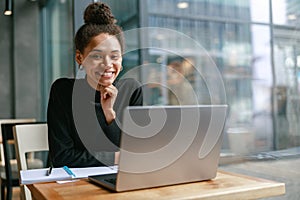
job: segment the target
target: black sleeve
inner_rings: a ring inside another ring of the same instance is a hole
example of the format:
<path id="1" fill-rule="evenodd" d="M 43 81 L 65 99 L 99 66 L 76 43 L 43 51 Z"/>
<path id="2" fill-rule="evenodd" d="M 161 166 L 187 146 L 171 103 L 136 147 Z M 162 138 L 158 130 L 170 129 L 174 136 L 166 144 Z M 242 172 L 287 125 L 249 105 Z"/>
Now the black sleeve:
<path id="1" fill-rule="evenodd" d="M 51 88 L 48 106 L 47 115 L 48 130 L 49 148 L 50 157 L 53 167 L 61 167 L 65 165 L 72 167 L 84 167 L 99 166 L 103 165 L 95 157 L 90 154 L 81 142 L 77 134 L 76 129 L 74 125 L 72 113 L 72 84 L 67 80 L 59 80 L 54 83 Z M 101 158 L 110 160 L 106 162 L 112 163 L 114 159 L 114 152 L 102 152 L 96 156 Z"/>
<path id="2" fill-rule="evenodd" d="M 97 117 L 101 127 L 104 133 L 109 140 L 110 141 L 116 146 L 119 147 L 119 139 L 120 131 L 121 131 L 117 123 L 116 124 L 116 120 L 114 120 L 109 124 L 107 124 L 105 116 L 101 106 L 100 107 L 100 104 L 95 106 Z"/>
<path id="3" fill-rule="evenodd" d="M 119 107 L 117 113 L 117 114 L 122 115 L 123 109 L 127 106 L 142 106 L 143 104 L 143 97 L 142 88 L 139 83 L 132 79 L 126 79 L 122 84 L 119 89 L 120 90 L 118 95 L 120 95 L 118 98 L 123 100 L 119 101 L 117 99 L 116 103 Z M 121 145 L 120 144 L 120 138 L 121 130 L 116 120 L 114 120 L 108 125 L 106 122 L 103 111 L 102 111 L 101 107 L 96 108 L 97 116 L 102 128 L 104 132 L 111 142 L 117 146 Z M 117 116 L 121 122 L 120 116 Z"/>

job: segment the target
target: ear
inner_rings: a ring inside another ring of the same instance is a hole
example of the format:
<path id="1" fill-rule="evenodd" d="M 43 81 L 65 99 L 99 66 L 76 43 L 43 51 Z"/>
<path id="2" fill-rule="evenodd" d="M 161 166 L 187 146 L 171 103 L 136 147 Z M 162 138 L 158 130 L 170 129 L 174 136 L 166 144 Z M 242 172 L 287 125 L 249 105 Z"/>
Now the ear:
<path id="1" fill-rule="evenodd" d="M 78 50 L 76 50 L 75 58 L 77 63 L 80 65 L 82 64 L 83 58 L 82 53 Z"/>

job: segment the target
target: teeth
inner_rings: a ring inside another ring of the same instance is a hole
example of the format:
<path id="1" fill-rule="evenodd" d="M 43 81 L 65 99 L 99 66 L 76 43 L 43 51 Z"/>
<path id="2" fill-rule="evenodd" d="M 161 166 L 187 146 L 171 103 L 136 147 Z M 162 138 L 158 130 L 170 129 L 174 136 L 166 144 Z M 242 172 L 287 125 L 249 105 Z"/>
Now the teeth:
<path id="1" fill-rule="evenodd" d="M 96 73 L 102 76 L 110 76 L 115 72 L 105 72 L 101 73 Z"/>
<path id="2" fill-rule="evenodd" d="M 110 76 L 115 72 L 111 71 L 109 72 L 98 72 L 94 73 L 97 74 L 99 76 Z"/>

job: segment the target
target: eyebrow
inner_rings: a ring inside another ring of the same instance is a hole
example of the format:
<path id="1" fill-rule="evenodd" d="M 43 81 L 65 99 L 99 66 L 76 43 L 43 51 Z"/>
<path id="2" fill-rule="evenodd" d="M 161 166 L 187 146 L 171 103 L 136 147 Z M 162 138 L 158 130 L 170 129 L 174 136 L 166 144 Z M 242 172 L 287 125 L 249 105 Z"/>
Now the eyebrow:
<path id="1" fill-rule="evenodd" d="M 92 51 L 101 52 L 105 52 L 103 50 L 97 49 L 93 49 Z M 118 53 L 122 51 L 119 50 L 115 50 L 111 51 L 111 53 Z"/>

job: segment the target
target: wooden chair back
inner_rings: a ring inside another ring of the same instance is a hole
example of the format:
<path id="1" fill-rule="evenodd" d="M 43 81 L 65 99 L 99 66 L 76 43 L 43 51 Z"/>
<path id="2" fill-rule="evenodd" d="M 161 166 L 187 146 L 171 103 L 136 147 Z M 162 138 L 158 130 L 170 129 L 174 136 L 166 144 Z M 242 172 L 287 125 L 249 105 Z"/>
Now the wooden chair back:
<path id="1" fill-rule="evenodd" d="M 18 167 L 19 171 L 23 170 L 27 170 L 28 168 L 26 160 L 26 154 L 32 152 L 45 151 L 49 151 L 48 140 L 48 133 L 47 124 L 45 123 L 39 123 L 35 124 L 28 124 L 18 125 L 14 126 L 14 133 L 16 152 Z M 27 187 L 21 187 L 21 198 L 26 200 L 31 199 L 31 195 L 30 192 Z"/>

